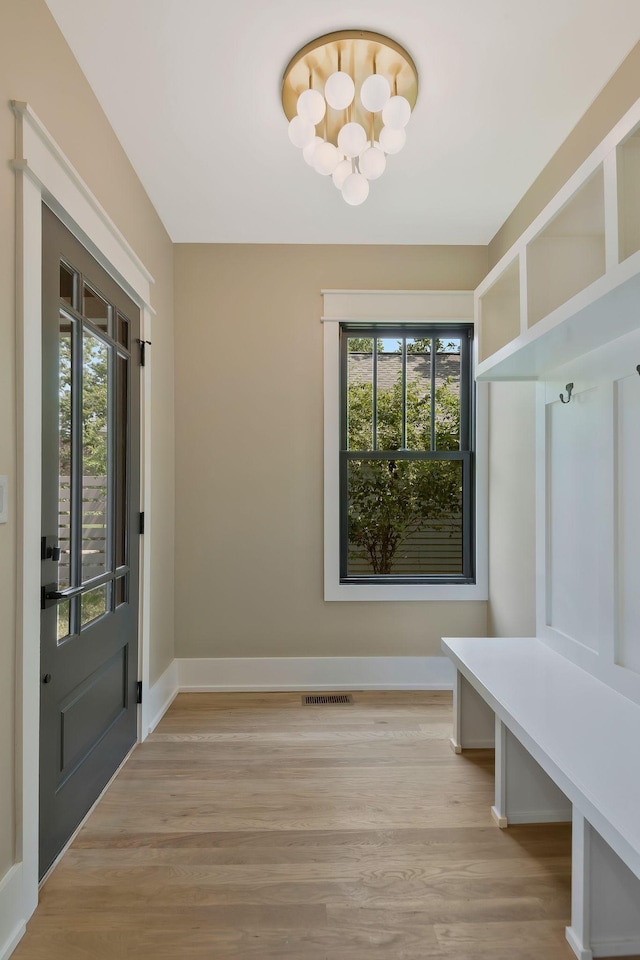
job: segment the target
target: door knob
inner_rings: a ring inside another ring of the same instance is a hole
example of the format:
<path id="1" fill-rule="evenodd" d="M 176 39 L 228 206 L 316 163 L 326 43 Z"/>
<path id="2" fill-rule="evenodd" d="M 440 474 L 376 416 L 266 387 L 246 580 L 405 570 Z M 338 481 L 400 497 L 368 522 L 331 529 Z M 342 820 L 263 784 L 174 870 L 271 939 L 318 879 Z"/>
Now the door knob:
<path id="1" fill-rule="evenodd" d="M 42 678 L 42 684 L 46 684 L 50 683 L 52 679 L 52 675 L 50 673 L 46 673 Z"/>

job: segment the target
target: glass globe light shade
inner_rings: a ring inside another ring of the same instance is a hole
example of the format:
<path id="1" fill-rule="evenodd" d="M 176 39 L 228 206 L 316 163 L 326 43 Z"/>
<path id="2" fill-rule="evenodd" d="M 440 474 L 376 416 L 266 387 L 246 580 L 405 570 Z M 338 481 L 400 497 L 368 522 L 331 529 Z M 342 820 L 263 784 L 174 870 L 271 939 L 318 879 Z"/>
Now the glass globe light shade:
<path id="1" fill-rule="evenodd" d="M 365 201 L 369 193 L 369 182 L 362 174 L 356 173 L 351 173 L 345 180 L 342 189 L 342 195 L 345 201 L 351 205 L 359 205 Z"/>
<path id="2" fill-rule="evenodd" d="M 406 133 L 404 129 L 394 129 L 386 126 L 382 128 L 379 139 L 381 149 L 387 154 L 395 154 L 400 152 L 406 143 Z"/>
<path id="3" fill-rule="evenodd" d="M 315 125 L 321 122 L 325 115 L 326 109 L 326 103 L 321 93 L 317 90 L 309 89 L 303 92 L 298 98 L 297 103 L 297 115 Z"/>
<path id="4" fill-rule="evenodd" d="M 313 140 L 302 149 L 303 157 L 306 163 L 313 166 L 316 147 L 323 142 L 322 138 L 316 135 Z"/>
<path id="5" fill-rule="evenodd" d="M 288 130 L 290 141 L 297 147 L 302 149 L 312 142 L 315 136 L 315 127 L 311 122 L 296 115 L 290 122 Z"/>
<path id="6" fill-rule="evenodd" d="M 367 136 L 363 127 L 359 123 L 351 122 L 344 125 L 340 130 L 338 136 L 338 146 L 341 152 L 347 157 L 356 157 L 364 150 L 367 140 Z"/>
<path id="7" fill-rule="evenodd" d="M 405 97 L 399 96 L 394 96 L 389 99 L 382 111 L 382 117 L 384 125 L 392 129 L 403 129 L 409 122 L 411 115 L 411 108 L 409 102 Z"/>
<path id="8" fill-rule="evenodd" d="M 377 143 L 372 146 L 367 147 L 360 156 L 359 161 L 359 167 L 360 171 L 369 181 L 374 180 L 381 176 L 384 172 L 386 167 L 386 155 Z"/>
<path id="9" fill-rule="evenodd" d="M 379 74 L 375 74 L 368 77 L 362 85 L 360 93 L 360 99 L 365 109 L 371 112 L 378 112 L 382 110 L 390 97 L 391 91 L 389 83 L 385 77 Z"/>
<path id="10" fill-rule="evenodd" d="M 341 190 L 346 179 L 346 178 L 352 174 L 352 162 L 346 159 L 339 162 L 332 175 L 333 182 L 336 187 Z"/>
<path id="11" fill-rule="evenodd" d="M 320 174 L 324 176 L 331 175 L 334 171 L 341 159 L 341 157 L 334 145 L 328 142 L 322 142 L 316 146 L 313 156 L 313 168 Z"/>
<path id="12" fill-rule="evenodd" d="M 345 109 L 353 102 L 355 91 L 355 87 L 352 78 L 345 71 L 338 71 L 330 75 L 326 82 L 324 90 L 324 95 L 327 102 L 331 107 L 337 110 Z"/>

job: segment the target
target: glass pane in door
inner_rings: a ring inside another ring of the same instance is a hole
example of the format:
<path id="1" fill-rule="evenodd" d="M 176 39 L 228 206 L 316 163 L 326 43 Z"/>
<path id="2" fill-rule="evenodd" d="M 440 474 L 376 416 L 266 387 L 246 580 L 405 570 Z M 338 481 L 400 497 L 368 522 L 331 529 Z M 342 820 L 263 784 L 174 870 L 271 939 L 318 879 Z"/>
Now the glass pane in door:
<path id="1" fill-rule="evenodd" d="M 127 589 L 127 576 L 119 577 L 115 582 L 116 595 L 115 602 L 116 607 L 128 602 Z"/>
<path id="2" fill-rule="evenodd" d="M 115 512 L 116 516 L 115 525 L 115 563 L 116 569 L 123 566 L 127 563 L 127 454 L 128 446 L 127 423 L 129 362 L 127 357 L 117 354 L 116 381 L 116 443 Z"/>
<path id="3" fill-rule="evenodd" d="M 71 601 L 67 600 L 60 602 L 57 607 L 57 639 L 59 643 L 70 635 L 71 631 L 70 617 L 71 607 Z"/>
<path id="4" fill-rule="evenodd" d="M 60 265 L 60 299 L 70 306 L 76 307 L 75 296 L 77 277 L 71 269 L 61 262 Z"/>
<path id="5" fill-rule="evenodd" d="M 84 627 L 93 621 L 104 615 L 107 611 L 108 603 L 108 590 L 109 584 L 103 584 L 103 585 L 87 592 L 81 596 L 81 625 Z"/>
<path id="6" fill-rule="evenodd" d="M 107 301 L 90 286 L 85 282 L 83 289 L 83 304 L 82 311 L 85 317 L 92 321 L 95 326 L 109 332 L 111 312 L 111 308 Z"/>
<path id="7" fill-rule="evenodd" d="M 58 544 L 61 551 L 60 560 L 57 566 L 58 576 L 58 588 L 62 590 L 70 586 L 72 570 L 71 501 L 72 445 L 73 432 L 72 427 L 72 383 L 73 337 L 74 321 L 61 311 L 59 333 L 59 381 L 58 385 L 59 403 L 58 518 Z"/>
<path id="8" fill-rule="evenodd" d="M 109 433 L 110 422 L 109 411 L 109 346 L 100 338 L 85 328 L 83 332 L 82 421 L 82 582 L 87 581 L 103 574 L 109 569 L 109 544 L 108 531 L 109 509 L 108 495 L 109 453 L 110 442 Z"/>
<path id="9" fill-rule="evenodd" d="M 121 345 L 128 349 L 129 347 L 129 321 L 119 313 L 118 315 L 118 328 L 117 339 Z"/>

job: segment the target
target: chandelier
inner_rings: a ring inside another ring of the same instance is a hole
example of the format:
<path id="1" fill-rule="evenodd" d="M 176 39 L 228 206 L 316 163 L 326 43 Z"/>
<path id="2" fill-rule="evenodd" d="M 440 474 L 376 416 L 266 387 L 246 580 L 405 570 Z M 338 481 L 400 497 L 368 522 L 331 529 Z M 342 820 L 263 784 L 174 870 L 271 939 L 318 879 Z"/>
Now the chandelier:
<path id="1" fill-rule="evenodd" d="M 406 143 L 406 128 L 417 98 L 418 81 L 416 67 L 408 53 L 398 44 L 384 36 L 364 31 L 344 31 L 325 35 L 307 44 L 292 58 L 285 71 L 282 86 L 282 105 L 289 124 L 289 137 L 294 146 L 300 148 L 305 161 L 320 175 L 331 178 L 347 203 L 354 206 L 363 203 L 369 194 L 369 184 L 385 172 L 388 156 L 399 153 Z"/>

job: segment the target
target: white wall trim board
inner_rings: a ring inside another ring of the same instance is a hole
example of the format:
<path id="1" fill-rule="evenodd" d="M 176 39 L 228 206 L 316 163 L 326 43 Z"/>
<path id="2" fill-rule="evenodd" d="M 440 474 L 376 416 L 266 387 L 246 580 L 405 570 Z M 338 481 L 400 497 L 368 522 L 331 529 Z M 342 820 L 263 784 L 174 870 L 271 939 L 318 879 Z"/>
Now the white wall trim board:
<path id="1" fill-rule="evenodd" d="M 153 526 L 150 521 L 152 505 L 151 457 L 152 453 L 151 441 L 152 435 L 151 399 L 152 395 L 153 363 L 147 363 L 141 370 L 141 403 L 140 448 L 141 467 L 140 480 L 140 510 L 144 512 L 146 520 L 144 536 L 140 537 L 140 586 L 138 679 L 142 682 L 142 703 L 138 711 L 138 737 L 141 742 L 148 736 L 150 711 L 148 691 L 150 686 L 151 610 L 151 566 L 153 535 Z M 153 313 L 146 305 L 141 310 L 141 340 L 153 341 L 152 330 Z"/>
<path id="2" fill-rule="evenodd" d="M 322 322 L 359 321 L 365 322 L 386 321 L 401 322 L 468 321 L 473 319 L 473 291 L 410 290 L 321 290 L 324 301 Z"/>
<path id="3" fill-rule="evenodd" d="M 40 185 L 43 198 L 51 201 L 53 210 L 67 224 L 69 216 L 75 220 L 75 232 L 96 258 L 138 304 L 141 296 L 150 308 L 150 285 L 154 283 L 154 279 L 57 143 L 27 103 L 15 100 L 10 103 L 17 119 L 16 140 L 16 157 L 13 163 L 14 169 L 24 172 Z"/>
<path id="4" fill-rule="evenodd" d="M 16 706 L 17 831 L 16 840 L 16 864 L 0 882 L 0 960 L 4 957 L 5 944 L 16 943 L 38 903 L 38 819 L 40 648 L 40 558 L 33 546 L 40 540 L 41 468 L 41 285 L 42 203 L 46 203 L 140 307 L 142 327 L 146 338 L 154 311 L 150 303 L 151 276 L 52 137 L 26 102 L 11 102 L 16 118 L 15 158 L 12 163 L 16 178 L 16 375 L 18 448 L 16 507 L 18 546 Z M 141 557 L 141 613 L 140 650 L 142 687 L 148 686 L 150 596 L 149 587 L 149 544 Z M 146 367 L 142 379 L 141 413 L 143 434 L 142 455 L 143 497 L 149 494 L 149 451 L 150 410 Z"/>
<path id="5" fill-rule="evenodd" d="M 180 692 L 250 691 L 363 690 L 452 690 L 455 674 L 448 657 L 348 657 L 216 658 L 198 659 L 182 658 L 177 660 L 178 686 Z"/>
<path id="6" fill-rule="evenodd" d="M 400 322 L 400 318 L 432 322 L 473 321 L 473 293 L 466 291 L 344 291 L 324 291 L 324 535 L 324 601 L 483 601 L 488 599 L 488 391 L 485 384 L 477 383 L 476 404 L 476 527 L 475 532 L 476 554 L 476 584 L 340 584 L 339 563 L 340 492 L 339 487 L 339 384 L 340 378 L 339 321 Z"/>
<path id="7" fill-rule="evenodd" d="M 25 931 L 27 917 L 24 911 L 23 882 L 23 871 L 21 863 L 16 863 L 0 881 L 0 960 L 7 960 L 17 945 Z"/>
<path id="8" fill-rule="evenodd" d="M 178 660 L 174 659 L 156 682 L 149 687 L 147 698 L 148 703 L 147 714 L 150 719 L 145 733 L 145 737 L 154 730 L 179 692 L 178 679 Z"/>
<path id="9" fill-rule="evenodd" d="M 527 824 L 566 823 L 571 822 L 571 816 L 567 814 L 567 810 L 558 808 L 542 812 L 534 810 L 529 812 L 520 812 L 516 814 L 511 814 L 507 817 L 508 825 Z"/>
<path id="10" fill-rule="evenodd" d="M 592 952 L 594 957 L 612 958 L 619 957 L 628 957 L 640 954 L 640 938 L 633 939 L 622 939 L 602 940 L 592 939 L 591 944 Z"/>
<path id="11" fill-rule="evenodd" d="M 570 926 L 565 927 L 565 934 L 567 942 L 578 959 L 579 960 L 593 960 L 593 956 L 592 952 L 589 948 L 585 948 L 576 931 Z"/>
<path id="12" fill-rule="evenodd" d="M 149 723 L 147 733 L 151 733 L 157 726 L 178 694 L 184 692 L 271 692 L 349 690 L 453 690 L 455 671 L 448 657 L 420 657 L 232 658 L 175 658 L 162 675 L 149 689 L 147 694 Z"/>

